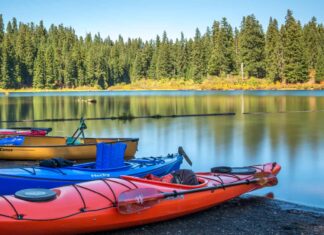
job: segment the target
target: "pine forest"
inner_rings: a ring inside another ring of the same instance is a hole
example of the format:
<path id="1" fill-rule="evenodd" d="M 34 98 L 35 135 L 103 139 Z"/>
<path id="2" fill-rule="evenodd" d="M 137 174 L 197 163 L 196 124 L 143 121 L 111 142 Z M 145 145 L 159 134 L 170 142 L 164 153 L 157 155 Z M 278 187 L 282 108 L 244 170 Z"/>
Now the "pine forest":
<path id="1" fill-rule="evenodd" d="M 7 89 L 33 88 L 40 89 L 74 88 L 86 86 L 104 89 L 117 84 L 128 84 L 140 79 L 158 80 L 163 79 L 178 79 L 191 80 L 198 83 L 209 77 L 217 78 L 239 76 L 247 78 L 265 79 L 286 84 L 313 82 L 320 82 L 324 80 L 324 26 L 313 17 L 307 24 L 303 25 L 294 17 L 292 11 L 288 10 L 283 24 L 279 25 L 277 19 L 270 18 L 266 31 L 253 14 L 243 17 L 239 28 L 233 28 L 226 18 L 216 21 L 202 33 L 197 27 L 194 38 L 186 38 L 182 32 L 176 40 L 169 39 L 166 31 L 149 41 L 145 41 L 140 38 L 125 39 L 121 36 L 114 41 L 108 37 L 103 39 L 99 33 L 92 35 L 78 36 L 73 28 L 60 25 L 52 25 L 47 29 L 42 21 L 37 24 L 19 22 L 14 18 L 5 25 L 0 14 L 0 88 Z"/>

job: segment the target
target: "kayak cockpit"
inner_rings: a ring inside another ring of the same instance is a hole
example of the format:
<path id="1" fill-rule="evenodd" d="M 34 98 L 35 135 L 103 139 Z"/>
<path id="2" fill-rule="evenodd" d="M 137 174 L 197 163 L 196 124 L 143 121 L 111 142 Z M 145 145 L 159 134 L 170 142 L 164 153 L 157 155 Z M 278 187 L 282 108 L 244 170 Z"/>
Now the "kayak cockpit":
<path id="1" fill-rule="evenodd" d="M 129 160 L 126 162 L 124 161 L 121 165 L 108 168 L 103 168 L 99 167 L 98 169 L 96 162 L 91 162 L 79 164 L 70 167 L 66 167 L 67 169 L 71 169 L 87 171 L 94 171 L 92 170 L 101 171 L 116 171 L 132 169 L 140 168 L 146 166 L 144 167 L 154 166 L 156 165 L 165 163 L 165 159 L 164 161 L 161 157 L 149 157 L 151 158 L 133 159 Z"/>
<path id="2" fill-rule="evenodd" d="M 195 185 L 188 185 L 172 183 L 158 181 L 144 178 L 140 178 L 132 176 L 121 176 L 122 179 L 129 181 L 151 185 L 153 184 L 154 185 L 162 187 L 166 187 L 176 189 L 181 189 L 185 190 L 199 188 L 205 187 L 208 185 L 209 181 L 208 179 L 197 177 L 199 184 Z"/>
<path id="3" fill-rule="evenodd" d="M 99 172 L 102 171 L 113 171 L 128 170 L 128 169 L 137 167 L 137 164 L 136 166 L 133 164 L 126 162 L 125 161 L 124 165 L 108 168 L 97 168 L 96 166 L 96 162 L 92 162 L 88 163 L 78 164 L 77 165 L 70 167 L 65 167 L 65 169 L 70 169 L 84 171 L 94 171 L 94 170 Z"/>

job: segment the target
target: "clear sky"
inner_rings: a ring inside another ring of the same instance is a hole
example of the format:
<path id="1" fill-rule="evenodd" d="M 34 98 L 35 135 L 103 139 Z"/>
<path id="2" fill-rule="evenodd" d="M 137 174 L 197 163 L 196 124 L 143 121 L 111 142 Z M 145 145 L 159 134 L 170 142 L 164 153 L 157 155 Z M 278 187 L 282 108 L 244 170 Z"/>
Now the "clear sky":
<path id="1" fill-rule="evenodd" d="M 300 20 L 303 24 L 308 22 L 312 16 L 316 17 L 319 23 L 324 23 L 324 0 L 0 0 L 0 12 L 3 16 L 5 24 L 13 17 L 16 17 L 18 21 L 26 22 L 33 22 L 38 23 L 41 19 L 47 27 L 52 23 L 57 25 L 62 23 L 66 26 L 72 26 L 78 35 L 83 36 L 90 31 L 93 35 L 99 31 L 103 39 L 109 35 L 112 39 L 116 39 L 120 33 L 124 38 L 132 37 L 130 38 L 140 37 L 144 39 L 154 39 L 158 33 L 160 36 L 165 29 L 169 38 L 178 38 L 182 30 L 186 37 L 192 37 L 197 27 L 204 33 L 207 27 L 212 25 L 214 20 L 219 20 L 223 17 L 227 17 L 230 24 L 234 27 L 239 27 L 243 16 L 254 14 L 261 23 L 265 29 L 267 26 L 270 16 L 277 18 L 280 24 L 284 22 L 284 18 L 288 9 L 292 9 L 296 19 Z"/>

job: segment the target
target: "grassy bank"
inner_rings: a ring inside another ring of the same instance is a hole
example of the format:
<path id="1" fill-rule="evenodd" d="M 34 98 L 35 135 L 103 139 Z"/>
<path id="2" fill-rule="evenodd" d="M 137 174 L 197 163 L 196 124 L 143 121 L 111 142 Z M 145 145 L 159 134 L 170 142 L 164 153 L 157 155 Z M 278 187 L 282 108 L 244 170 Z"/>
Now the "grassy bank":
<path id="1" fill-rule="evenodd" d="M 204 80 L 200 83 L 194 82 L 193 80 L 177 79 L 161 79 L 157 80 L 147 79 L 135 80 L 130 84 L 120 84 L 110 87 L 106 90 L 320 90 L 324 89 L 324 83 L 319 84 L 309 83 L 286 84 L 277 82 L 277 83 L 272 82 L 266 79 L 260 79 L 252 78 L 243 80 L 237 77 L 231 78 L 208 78 Z M 17 89 L 0 89 L 0 92 L 6 93 L 17 92 L 45 92 L 58 91 L 62 92 L 81 91 L 95 91 L 101 89 L 97 87 L 83 86 L 85 87 L 67 88 L 53 90 L 47 89 L 35 89 L 31 88 Z"/>
<path id="2" fill-rule="evenodd" d="M 147 80 L 138 80 L 134 81 L 130 84 L 121 84 L 110 87 L 109 90 L 287 90 L 291 89 L 298 90 L 319 90 L 324 89 L 324 83 L 320 84 L 305 83 L 301 84 L 294 84 L 274 83 L 268 80 L 264 79 L 258 79 L 252 78 L 243 80 L 239 78 L 232 78 L 228 79 L 224 78 L 209 78 L 204 80 L 200 83 L 196 83 L 192 80 L 176 79 Z"/>

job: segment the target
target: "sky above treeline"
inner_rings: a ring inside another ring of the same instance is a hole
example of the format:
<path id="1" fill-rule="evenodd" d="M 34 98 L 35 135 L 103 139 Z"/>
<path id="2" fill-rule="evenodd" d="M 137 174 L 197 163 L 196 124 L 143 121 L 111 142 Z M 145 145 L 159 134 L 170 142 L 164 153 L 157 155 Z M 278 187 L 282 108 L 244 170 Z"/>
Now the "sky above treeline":
<path id="1" fill-rule="evenodd" d="M 79 36 L 83 36 L 87 33 L 96 34 L 98 31 L 104 39 L 109 35 L 113 40 L 117 39 L 119 34 L 126 38 L 135 38 L 140 37 L 145 40 L 155 39 L 157 34 L 161 35 L 164 30 L 167 32 L 169 38 L 175 39 L 180 37 L 182 31 L 186 37 L 193 37 L 197 26 L 203 34 L 206 30 L 207 26 L 211 27 L 214 20 L 220 20 L 224 16 L 233 27 L 239 27 L 243 16 L 254 14 L 263 26 L 264 31 L 267 27 L 270 16 L 276 18 L 280 24 L 284 22 L 285 16 L 288 8 L 292 10 L 296 19 L 301 21 L 302 25 L 306 23 L 315 15 L 319 24 L 324 22 L 324 0 L 0 0 L 0 14 L 2 14 L 5 24 L 14 17 L 19 21 L 26 23 L 32 22 L 37 23 L 42 19 L 46 28 L 53 24 L 63 24 L 74 29 Z"/>

